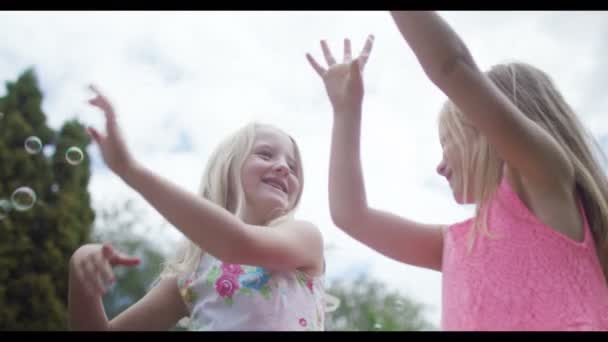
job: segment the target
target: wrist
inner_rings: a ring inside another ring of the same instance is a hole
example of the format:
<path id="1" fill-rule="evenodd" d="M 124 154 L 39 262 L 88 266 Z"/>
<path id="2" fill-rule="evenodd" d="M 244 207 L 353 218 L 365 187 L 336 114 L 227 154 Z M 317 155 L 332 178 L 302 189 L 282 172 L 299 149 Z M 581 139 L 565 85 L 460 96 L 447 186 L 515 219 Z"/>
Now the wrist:
<path id="1" fill-rule="evenodd" d="M 130 166 L 125 169 L 120 176 L 123 180 L 127 184 L 132 187 L 134 186 L 134 182 L 139 176 L 143 170 L 143 166 L 134 161 L 133 161 Z"/>
<path id="2" fill-rule="evenodd" d="M 343 118 L 350 118 L 354 116 L 360 116 L 362 111 L 360 106 L 356 106 L 358 107 L 342 108 L 334 108 L 333 112 L 334 116 L 336 119 Z"/>

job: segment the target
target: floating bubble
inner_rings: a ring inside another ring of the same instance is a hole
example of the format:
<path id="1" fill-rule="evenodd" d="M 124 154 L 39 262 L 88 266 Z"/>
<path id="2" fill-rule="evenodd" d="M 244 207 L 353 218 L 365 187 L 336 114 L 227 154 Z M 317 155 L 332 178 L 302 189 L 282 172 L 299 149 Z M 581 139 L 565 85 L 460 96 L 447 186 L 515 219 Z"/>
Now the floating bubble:
<path id="1" fill-rule="evenodd" d="M 31 154 L 35 154 L 39 153 L 42 149 L 42 143 L 40 139 L 38 137 L 34 136 L 29 136 L 25 141 L 25 148 L 27 152 Z"/>
<path id="2" fill-rule="evenodd" d="M 10 201 L 9 201 L 5 199 L 0 199 L 0 220 L 3 219 L 8 216 L 8 214 L 12 207 Z"/>
<path id="3" fill-rule="evenodd" d="M 68 148 L 66 152 L 66 159 L 69 164 L 73 165 L 77 165 L 82 162 L 84 156 L 82 151 L 77 147 L 73 146 L 73 147 Z"/>
<path id="4" fill-rule="evenodd" d="M 24 211 L 32 208 L 36 201 L 36 195 L 34 191 L 28 187 L 24 186 L 16 189 L 11 196 L 12 206 L 18 211 Z"/>
<path id="5" fill-rule="evenodd" d="M 53 193 L 55 193 L 59 191 L 59 185 L 57 183 L 53 183 L 50 188 Z"/>

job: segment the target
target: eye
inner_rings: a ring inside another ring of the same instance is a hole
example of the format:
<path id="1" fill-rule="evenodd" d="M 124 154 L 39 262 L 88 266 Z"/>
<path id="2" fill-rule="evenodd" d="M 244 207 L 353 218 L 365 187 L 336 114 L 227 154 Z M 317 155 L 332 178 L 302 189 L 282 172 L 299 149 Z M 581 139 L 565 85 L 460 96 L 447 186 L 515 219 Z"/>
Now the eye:
<path id="1" fill-rule="evenodd" d="M 289 165 L 290 171 L 294 174 L 298 173 L 297 172 L 297 169 L 295 164 L 291 163 Z"/>
<path id="2" fill-rule="evenodd" d="M 272 154 L 271 152 L 266 150 L 262 150 L 262 151 L 257 152 L 257 155 L 264 160 L 270 160 L 272 158 Z"/>

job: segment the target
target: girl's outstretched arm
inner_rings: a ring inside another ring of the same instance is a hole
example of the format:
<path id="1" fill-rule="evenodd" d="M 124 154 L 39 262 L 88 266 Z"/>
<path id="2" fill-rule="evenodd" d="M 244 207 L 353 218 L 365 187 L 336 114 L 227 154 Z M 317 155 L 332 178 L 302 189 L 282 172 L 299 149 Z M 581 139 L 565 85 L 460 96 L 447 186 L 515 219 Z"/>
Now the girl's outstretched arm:
<path id="1" fill-rule="evenodd" d="M 550 134 L 546 132 L 523 113 L 507 98 L 477 66 L 466 45 L 444 20 L 435 13 L 418 11 L 408 12 L 390 12 L 403 37 L 413 51 L 425 72 L 432 82 L 437 85 L 470 121 L 488 140 L 507 163 L 535 185 L 546 190 L 553 189 L 557 186 L 569 192 L 573 183 L 574 169 L 565 152 Z"/>
<path id="2" fill-rule="evenodd" d="M 307 55 L 309 62 L 323 80 L 334 112 L 330 159 L 329 190 L 330 211 L 333 222 L 350 236 L 389 257 L 412 265 L 439 270 L 441 266 L 442 244 L 443 239 L 440 227 L 436 225 L 425 225 L 368 207 L 360 157 L 361 110 L 364 91 L 362 77 L 362 72 L 372 47 L 374 37 L 370 35 L 360 56 L 352 61 L 350 42 L 347 38 L 344 43 L 344 61 L 337 64 L 326 43 L 322 40 L 321 45 L 329 69 L 324 69 L 312 56 Z"/>
<path id="3" fill-rule="evenodd" d="M 100 148 L 106 164 L 131 187 L 139 193 L 162 215 L 174 226 L 205 251 L 227 263 L 248 264 L 261 266 L 277 270 L 309 270 L 313 273 L 321 273 L 323 263 L 323 245 L 322 236 L 318 228 L 310 222 L 290 220 L 272 228 L 246 224 L 227 210 L 216 204 L 181 188 L 169 180 L 156 174 L 151 170 L 138 163 L 131 155 L 124 140 L 114 111 L 108 99 L 92 86 L 96 96 L 88 102 L 104 111 L 107 134 L 102 134 L 93 128 L 89 128 L 89 133 Z"/>

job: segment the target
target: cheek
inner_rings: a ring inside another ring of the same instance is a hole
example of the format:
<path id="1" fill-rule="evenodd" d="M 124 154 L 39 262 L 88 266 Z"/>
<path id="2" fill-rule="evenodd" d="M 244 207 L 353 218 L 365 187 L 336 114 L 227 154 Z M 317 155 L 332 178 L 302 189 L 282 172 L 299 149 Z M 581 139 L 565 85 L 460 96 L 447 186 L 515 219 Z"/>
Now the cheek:
<path id="1" fill-rule="evenodd" d="M 301 186 L 299 181 L 295 176 L 291 176 L 290 179 L 290 189 L 294 189 L 296 191 L 291 191 L 289 195 L 295 199 L 301 190 Z"/>
<path id="2" fill-rule="evenodd" d="M 245 192 L 252 189 L 259 181 L 260 177 L 258 175 L 257 169 L 255 163 L 249 163 L 243 166 L 241 177 L 241 181 L 243 188 Z"/>

